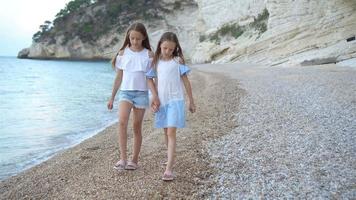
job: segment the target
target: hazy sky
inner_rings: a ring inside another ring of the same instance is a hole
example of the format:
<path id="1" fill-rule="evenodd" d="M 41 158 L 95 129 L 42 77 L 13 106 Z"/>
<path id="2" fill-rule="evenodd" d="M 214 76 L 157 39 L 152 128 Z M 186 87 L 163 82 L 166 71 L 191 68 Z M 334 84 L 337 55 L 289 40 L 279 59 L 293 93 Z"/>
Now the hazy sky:
<path id="1" fill-rule="evenodd" d="M 32 42 L 32 38 L 33 34 L 39 30 L 39 26 L 44 23 L 45 20 L 53 21 L 55 15 L 71 0 L 0 0 L 0 25 L 1 29 L 0 34 L 0 56 L 17 56 L 17 53 L 22 49 L 30 46 Z"/>

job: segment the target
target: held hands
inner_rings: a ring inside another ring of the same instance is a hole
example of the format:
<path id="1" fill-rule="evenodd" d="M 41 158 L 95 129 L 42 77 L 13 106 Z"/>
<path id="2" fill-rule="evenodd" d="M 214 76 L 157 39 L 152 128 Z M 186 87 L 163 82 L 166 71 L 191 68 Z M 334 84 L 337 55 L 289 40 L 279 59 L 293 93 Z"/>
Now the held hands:
<path id="1" fill-rule="evenodd" d="M 153 112 L 158 112 L 160 106 L 160 102 L 158 97 L 157 96 L 152 98 L 151 108 Z"/>
<path id="2" fill-rule="evenodd" d="M 107 104 L 107 108 L 110 110 L 112 110 L 113 106 L 113 102 L 115 102 L 111 99 L 110 98 Z"/>

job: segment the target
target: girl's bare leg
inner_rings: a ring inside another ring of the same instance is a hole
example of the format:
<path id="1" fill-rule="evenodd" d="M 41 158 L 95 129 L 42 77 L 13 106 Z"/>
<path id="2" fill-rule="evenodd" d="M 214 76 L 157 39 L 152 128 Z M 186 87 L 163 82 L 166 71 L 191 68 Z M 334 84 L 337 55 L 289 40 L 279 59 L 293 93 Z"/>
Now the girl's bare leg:
<path id="1" fill-rule="evenodd" d="M 145 110 L 146 109 L 133 108 L 133 123 L 134 137 L 133 156 L 132 161 L 137 164 L 141 147 L 142 141 L 142 124 L 144 116 Z"/>
<path id="2" fill-rule="evenodd" d="M 168 141 L 167 128 L 164 128 L 165 144 L 167 149 L 168 149 Z"/>
<path id="3" fill-rule="evenodd" d="M 168 147 L 167 154 L 168 160 L 165 172 L 165 174 L 171 174 L 173 170 L 173 166 L 175 157 L 176 145 L 176 128 L 168 128 L 167 132 L 168 140 Z"/>
<path id="4" fill-rule="evenodd" d="M 127 160 L 127 129 L 129 118 L 130 113 L 132 108 L 132 104 L 126 101 L 121 101 L 119 105 L 119 131 L 118 129 L 119 135 L 119 140 L 120 156 L 120 160 Z"/>

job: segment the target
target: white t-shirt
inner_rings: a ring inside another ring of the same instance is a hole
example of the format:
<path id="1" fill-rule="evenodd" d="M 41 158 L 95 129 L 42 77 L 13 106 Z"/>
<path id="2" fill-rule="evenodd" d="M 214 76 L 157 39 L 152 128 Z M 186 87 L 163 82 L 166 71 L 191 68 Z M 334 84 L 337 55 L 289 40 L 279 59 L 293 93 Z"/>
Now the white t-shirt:
<path id="1" fill-rule="evenodd" d="M 168 104 L 171 101 L 184 100 L 183 81 L 182 83 L 179 67 L 180 65 L 176 60 L 172 59 L 168 61 L 159 60 L 159 61 L 157 65 L 157 74 L 158 80 L 157 87 L 159 98 L 161 102 L 162 105 Z"/>
<path id="2" fill-rule="evenodd" d="M 184 101 L 183 80 L 182 82 L 181 76 L 190 73 L 190 68 L 185 65 L 179 63 L 179 58 L 175 58 L 168 61 L 159 60 L 156 69 L 152 68 L 147 72 L 146 76 L 149 78 L 154 78 L 156 77 L 158 81 L 157 86 L 159 99 L 162 107 L 163 106 L 172 102 L 180 101 Z"/>
<path id="3" fill-rule="evenodd" d="M 125 48 L 122 56 L 120 55 L 117 56 L 115 66 L 117 71 L 119 69 L 123 70 L 123 75 L 120 90 L 131 90 L 146 91 L 148 90 L 146 78 L 145 74 L 149 70 L 151 62 L 148 49 L 144 48 L 141 52 L 133 52 L 129 47 Z"/>

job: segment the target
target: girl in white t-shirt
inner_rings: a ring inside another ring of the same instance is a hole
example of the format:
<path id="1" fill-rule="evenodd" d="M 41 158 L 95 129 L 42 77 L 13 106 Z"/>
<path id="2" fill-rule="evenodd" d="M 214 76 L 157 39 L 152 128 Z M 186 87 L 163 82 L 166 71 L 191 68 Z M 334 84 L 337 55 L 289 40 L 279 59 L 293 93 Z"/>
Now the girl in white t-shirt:
<path id="1" fill-rule="evenodd" d="M 127 30 L 124 43 L 112 61 L 112 67 L 117 71 L 111 97 L 107 104 L 108 109 L 112 110 L 116 92 L 120 89 L 118 98 L 119 104 L 118 112 L 119 120 L 119 125 L 118 130 L 119 134 L 120 160 L 114 165 L 114 169 L 121 170 L 125 169 L 130 170 L 135 170 L 138 166 L 138 162 L 142 141 L 142 123 L 145 111 L 149 104 L 147 83 L 145 75 L 149 68 L 153 54 L 151 51 L 149 40 L 145 26 L 141 23 L 134 23 Z M 129 118 L 131 111 L 133 112 L 133 123 L 134 137 L 133 154 L 132 159 L 128 161 L 127 156 L 127 129 Z"/>
<path id="2" fill-rule="evenodd" d="M 176 35 L 171 32 L 166 32 L 161 36 L 152 63 L 152 67 L 146 75 L 148 78 L 148 85 L 152 93 L 152 97 L 153 101 L 151 105 L 152 110 L 155 111 L 155 127 L 164 129 L 166 143 L 168 151 L 167 150 L 168 161 L 162 179 L 166 181 L 170 181 L 174 179 L 173 172 L 173 167 L 176 145 L 176 129 L 185 127 L 185 107 L 183 86 L 185 87 L 189 100 L 188 106 L 190 112 L 194 113 L 196 109 L 193 98 L 190 82 L 187 75 L 191 71 L 188 67 L 184 65 L 184 59 L 181 48 Z"/>

